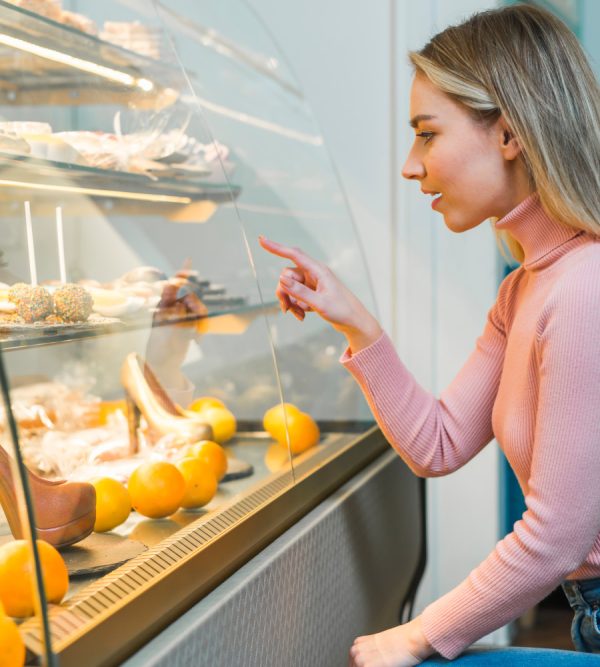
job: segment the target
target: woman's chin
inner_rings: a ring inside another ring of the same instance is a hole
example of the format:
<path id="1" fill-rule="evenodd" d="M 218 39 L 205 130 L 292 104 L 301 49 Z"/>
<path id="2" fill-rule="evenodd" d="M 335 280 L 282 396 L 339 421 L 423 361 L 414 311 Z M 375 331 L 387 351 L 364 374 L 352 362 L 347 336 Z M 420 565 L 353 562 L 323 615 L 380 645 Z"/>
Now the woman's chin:
<path id="1" fill-rule="evenodd" d="M 460 233 L 464 231 L 464 227 L 450 215 L 444 214 L 444 222 L 447 228 L 451 231 L 455 233 Z"/>
<path id="2" fill-rule="evenodd" d="M 450 213 L 443 214 L 445 226 L 451 231 L 455 233 L 462 233 L 478 226 L 482 222 L 477 220 L 466 220 L 463 218 L 458 218 Z"/>

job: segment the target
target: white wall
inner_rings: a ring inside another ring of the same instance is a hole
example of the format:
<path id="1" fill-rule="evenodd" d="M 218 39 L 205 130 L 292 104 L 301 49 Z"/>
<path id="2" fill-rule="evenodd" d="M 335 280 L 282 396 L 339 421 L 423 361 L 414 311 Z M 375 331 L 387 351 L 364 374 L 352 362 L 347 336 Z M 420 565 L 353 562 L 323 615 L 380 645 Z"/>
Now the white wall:
<path id="1" fill-rule="evenodd" d="M 600 2 L 597 0 L 583 0 L 581 4 L 581 39 L 595 69 L 597 76 L 600 75 L 600 40 L 598 34 L 600 26 Z"/>
<path id="2" fill-rule="evenodd" d="M 423 384 L 436 393 L 451 379 L 469 353 L 484 324 L 486 312 L 493 301 L 498 283 L 496 250 L 490 229 L 483 227 L 460 237 L 447 232 L 440 217 L 433 214 L 414 184 L 403 183 L 400 170 L 412 136 L 408 126 L 408 97 L 411 75 L 406 58 L 406 49 L 422 47 L 429 35 L 468 14 L 495 5 L 491 0 L 424 0 L 418 3 L 392 0 L 371 3 L 343 0 L 305 0 L 301 3 L 272 0 L 249 0 L 277 39 L 288 58 L 313 109 L 343 183 L 365 250 L 383 326 L 392 335 L 404 361 Z M 428 482 L 428 520 L 429 564 L 417 603 L 418 610 L 456 584 L 492 550 L 499 536 L 498 460 L 495 445 L 491 445 L 464 469 L 447 478 Z M 507 633 L 497 632 L 493 641 L 504 642 Z"/>

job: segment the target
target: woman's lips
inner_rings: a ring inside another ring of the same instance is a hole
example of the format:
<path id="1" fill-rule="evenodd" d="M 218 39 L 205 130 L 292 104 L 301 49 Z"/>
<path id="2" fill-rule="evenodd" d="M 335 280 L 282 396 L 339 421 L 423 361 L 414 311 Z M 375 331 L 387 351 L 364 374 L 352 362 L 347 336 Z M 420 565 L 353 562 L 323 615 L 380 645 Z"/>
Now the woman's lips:
<path id="1" fill-rule="evenodd" d="M 424 194 L 433 196 L 434 198 L 432 202 L 431 206 L 434 210 L 438 205 L 439 203 L 442 198 L 442 194 L 437 191 L 432 191 L 421 188 L 422 193 Z"/>

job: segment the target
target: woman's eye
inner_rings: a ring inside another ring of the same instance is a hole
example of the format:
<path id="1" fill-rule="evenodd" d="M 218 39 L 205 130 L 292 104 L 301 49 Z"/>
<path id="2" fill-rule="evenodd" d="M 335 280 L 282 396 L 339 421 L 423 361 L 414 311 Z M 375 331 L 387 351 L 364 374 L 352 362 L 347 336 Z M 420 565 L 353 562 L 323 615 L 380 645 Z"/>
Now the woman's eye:
<path id="1" fill-rule="evenodd" d="M 425 139 L 424 143 L 426 144 L 433 138 L 434 134 L 433 132 L 427 131 L 423 131 L 416 134 L 417 137 L 420 137 Z"/>

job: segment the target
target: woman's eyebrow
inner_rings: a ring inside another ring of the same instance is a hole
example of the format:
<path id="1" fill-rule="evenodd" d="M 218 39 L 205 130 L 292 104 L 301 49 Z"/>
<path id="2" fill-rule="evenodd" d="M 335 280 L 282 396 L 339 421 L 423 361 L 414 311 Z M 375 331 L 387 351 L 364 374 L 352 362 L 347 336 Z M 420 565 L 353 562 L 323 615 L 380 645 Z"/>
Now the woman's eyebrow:
<path id="1" fill-rule="evenodd" d="M 420 121 L 431 120 L 437 118 L 435 115 L 425 114 L 419 114 L 414 116 L 414 117 L 410 119 L 409 124 L 411 127 L 416 128 L 418 125 Z"/>

